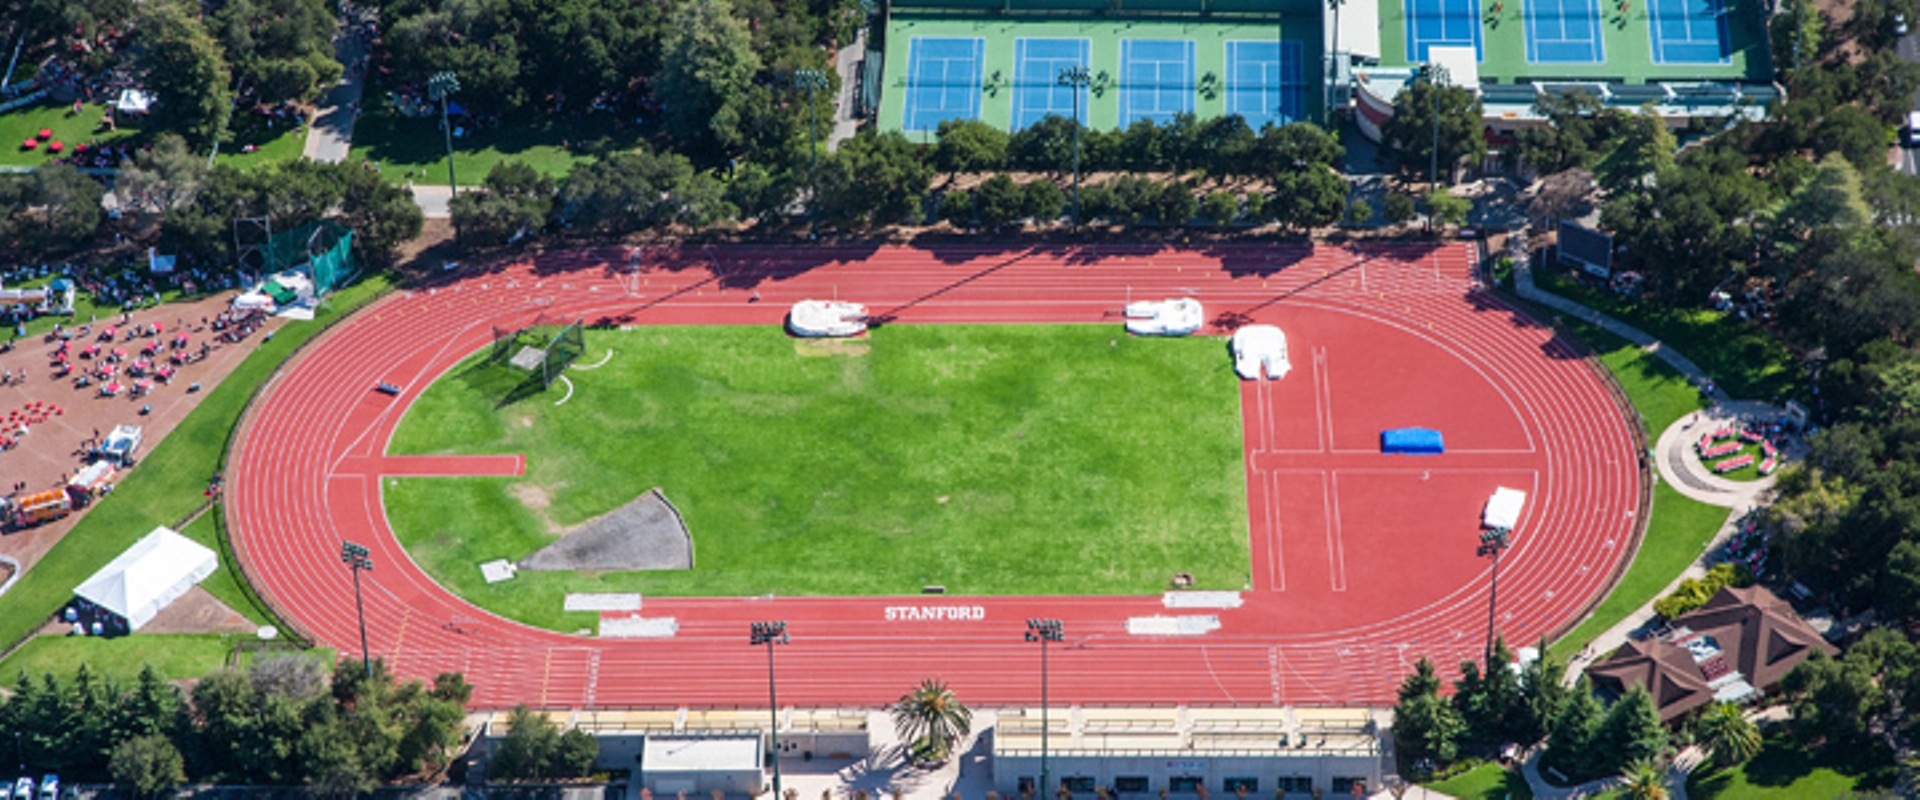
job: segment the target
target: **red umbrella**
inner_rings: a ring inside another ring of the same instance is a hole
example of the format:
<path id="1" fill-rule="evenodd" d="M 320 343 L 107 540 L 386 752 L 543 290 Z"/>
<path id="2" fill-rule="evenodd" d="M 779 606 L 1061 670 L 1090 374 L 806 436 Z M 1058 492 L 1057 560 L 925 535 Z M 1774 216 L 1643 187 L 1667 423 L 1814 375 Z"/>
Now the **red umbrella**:
<path id="1" fill-rule="evenodd" d="M 75 146 L 76 152 L 83 152 L 87 151 L 88 147 L 88 143 L 80 143 Z"/>
<path id="2" fill-rule="evenodd" d="M 38 132 L 38 138 L 43 139 L 49 139 L 53 132 L 45 127 Z"/>
<path id="3" fill-rule="evenodd" d="M 27 138 L 22 143 L 22 149 L 29 150 L 33 150 L 38 147 L 39 143 L 35 138 Z"/>
<path id="4" fill-rule="evenodd" d="M 58 153 L 63 151 L 65 147 L 64 142 L 56 141 L 49 144 L 49 149 L 51 152 Z"/>

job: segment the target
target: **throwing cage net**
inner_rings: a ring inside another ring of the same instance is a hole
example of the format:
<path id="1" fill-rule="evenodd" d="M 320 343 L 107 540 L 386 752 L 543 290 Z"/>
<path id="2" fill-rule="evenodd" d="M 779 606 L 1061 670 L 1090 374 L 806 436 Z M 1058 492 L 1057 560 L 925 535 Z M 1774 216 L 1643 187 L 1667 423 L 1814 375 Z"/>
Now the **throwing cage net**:
<path id="1" fill-rule="evenodd" d="M 316 296 L 323 297 L 350 280 L 357 270 L 352 257 L 353 231 L 329 220 L 320 220 L 272 235 L 264 248 L 264 272 L 270 274 L 305 265 L 310 270 Z"/>
<path id="2" fill-rule="evenodd" d="M 522 387 L 516 387 L 516 394 L 527 384 L 537 384 L 537 388 L 543 390 L 559 379 L 565 369 L 585 352 L 583 319 L 564 320 L 550 318 L 543 314 L 523 326 L 512 328 L 494 327 L 490 361 L 527 374 Z"/>

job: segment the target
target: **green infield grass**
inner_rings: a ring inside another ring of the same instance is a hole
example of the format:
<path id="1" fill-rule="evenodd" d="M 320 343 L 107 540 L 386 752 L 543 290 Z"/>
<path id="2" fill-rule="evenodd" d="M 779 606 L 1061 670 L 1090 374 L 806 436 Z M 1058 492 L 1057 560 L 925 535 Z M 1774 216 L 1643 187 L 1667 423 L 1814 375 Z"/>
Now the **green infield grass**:
<path id="1" fill-rule="evenodd" d="M 705 596 L 918 594 L 926 583 L 964 594 L 1144 594 L 1162 591 L 1176 572 L 1190 572 L 1200 588 L 1242 589 L 1249 563 L 1237 380 L 1219 339 L 1129 339 L 1111 326 L 889 326 L 860 341 L 796 341 L 772 327 L 662 327 L 588 332 L 583 365 L 609 359 L 597 369 L 570 371 L 574 394 L 562 405 L 563 385 L 504 407 L 510 369 L 472 356 L 428 389 L 408 412 L 389 449 L 395 453 L 525 453 L 525 478 L 392 478 L 383 489 L 392 525 L 417 562 L 443 584 L 485 608 L 531 624 L 571 631 L 593 623 L 593 614 L 562 614 L 564 593 L 606 591 Z M 692 571 L 572 573 L 522 571 L 511 581 L 487 586 L 478 564 L 527 556 L 565 531 L 656 486 L 680 509 L 691 531 L 697 563 Z"/>

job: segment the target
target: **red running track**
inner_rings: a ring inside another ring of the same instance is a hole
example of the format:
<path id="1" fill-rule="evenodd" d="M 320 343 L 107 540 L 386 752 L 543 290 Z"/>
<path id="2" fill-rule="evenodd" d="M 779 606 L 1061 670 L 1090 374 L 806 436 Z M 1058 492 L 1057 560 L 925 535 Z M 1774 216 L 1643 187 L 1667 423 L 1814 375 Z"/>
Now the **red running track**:
<path id="1" fill-rule="evenodd" d="M 1595 601 L 1630 548 L 1639 493 L 1637 459 L 1627 423 L 1597 376 L 1545 327 L 1474 286 L 1468 245 L 1398 244 L 1357 249 L 1276 244 L 1181 250 L 1145 246 L 1059 249 L 735 248 L 649 253 L 637 274 L 622 274 L 626 250 L 571 251 L 385 299 L 315 342 L 273 382 L 244 423 L 226 490 L 233 541 L 253 582 L 291 624 L 349 657 L 359 655 L 349 574 L 337 560 L 342 538 L 368 544 L 380 568 L 366 576 L 369 647 L 405 677 L 463 670 L 476 687 L 475 705 L 603 706 L 762 703 L 765 657 L 746 643 L 750 621 L 787 619 L 793 642 L 780 651 L 781 699 L 796 704 L 885 704 L 922 678 L 942 676 L 973 703 L 1024 703 L 1037 696 L 1037 652 L 1021 639 L 1026 617 L 1062 618 L 1068 641 L 1052 654 L 1051 692 L 1064 703 L 1385 704 L 1413 660 L 1426 655 L 1447 666 L 1478 654 L 1486 626 L 1488 561 L 1474 557 L 1480 506 L 1499 485 L 1527 490 L 1530 499 L 1501 568 L 1500 631 L 1512 642 L 1530 642 L 1569 624 Z M 520 473 L 517 458 L 436 461 L 383 454 L 402 413 L 426 384 L 488 341 L 492 327 L 547 313 L 624 324 L 779 324 L 792 301 L 838 294 L 896 323 L 1116 323 L 1126 299 L 1195 295 L 1219 323 L 1272 322 L 1288 332 L 1294 371 L 1283 381 L 1242 384 L 1253 586 L 1237 609 L 1167 610 L 1159 597 L 646 598 L 644 615 L 677 619 L 672 639 L 594 639 L 533 629 L 480 611 L 438 586 L 399 548 L 382 511 L 381 474 Z M 1450 449 L 1436 457 L 1381 456 L 1377 431 L 1405 424 L 1442 428 Z M 1199 636 L 1130 636 L 1129 617 L 1217 613 L 1221 628 Z M 898 606 L 961 606 L 981 612 L 933 622 L 887 611 Z M 372 391 L 381 380 L 405 387 L 399 398 Z"/>

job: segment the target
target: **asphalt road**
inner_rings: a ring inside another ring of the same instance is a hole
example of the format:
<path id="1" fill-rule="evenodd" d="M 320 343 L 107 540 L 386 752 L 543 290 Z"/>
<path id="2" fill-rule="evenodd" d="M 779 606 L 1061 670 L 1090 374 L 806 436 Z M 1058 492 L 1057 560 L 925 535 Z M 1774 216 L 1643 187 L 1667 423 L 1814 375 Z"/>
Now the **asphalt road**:
<path id="1" fill-rule="evenodd" d="M 1920 175 L 1920 150 L 1907 145 L 1907 131 L 1904 124 L 1899 132 L 1900 140 L 1900 150 L 1897 167 L 1900 172 L 1911 175 Z M 1920 62 L 1920 32 L 1911 32 L 1899 39 L 1896 45 L 1896 54 L 1901 58 L 1910 62 Z M 1920 109 L 1920 90 L 1916 90 L 1913 105 L 1913 109 Z"/>

